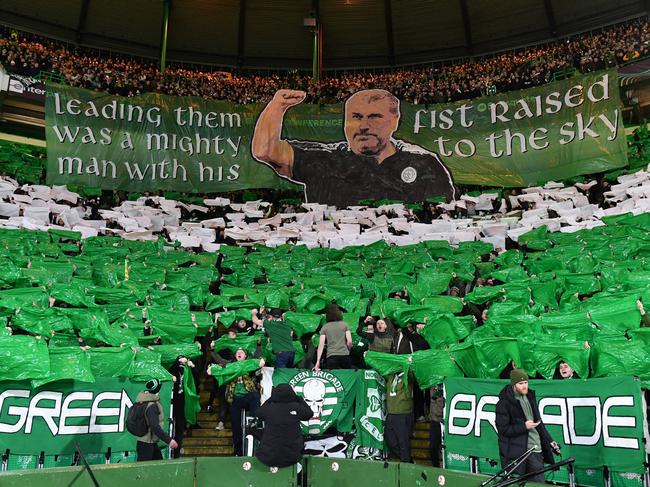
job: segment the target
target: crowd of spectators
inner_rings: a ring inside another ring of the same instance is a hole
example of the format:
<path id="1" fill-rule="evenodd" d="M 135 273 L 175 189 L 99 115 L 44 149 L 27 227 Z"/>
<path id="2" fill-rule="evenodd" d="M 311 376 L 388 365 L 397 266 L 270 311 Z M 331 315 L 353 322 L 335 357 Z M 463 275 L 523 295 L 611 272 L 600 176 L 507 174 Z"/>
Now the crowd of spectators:
<path id="1" fill-rule="evenodd" d="M 552 80 L 554 73 L 570 68 L 588 72 L 621 64 L 648 55 L 650 22 L 648 16 L 595 31 L 537 46 L 470 60 L 464 60 L 444 66 L 397 69 L 386 72 L 327 73 L 319 83 L 312 83 L 310 77 L 301 72 L 288 72 L 283 74 L 263 75 L 218 71 L 207 72 L 180 66 L 169 67 L 162 75 L 157 60 L 146 61 L 120 55 L 100 56 L 98 52 L 6 28 L 0 30 L 0 62 L 7 70 L 35 76 L 41 71 L 58 72 L 66 84 L 126 96 L 148 92 L 226 100 L 240 104 L 267 102 L 280 87 L 307 90 L 308 101 L 322 104 L 340 102 L 359 89 L 381 88 L 390 91 L 403 100 L 420 104 L 441 103 L 541 85 Z"/>

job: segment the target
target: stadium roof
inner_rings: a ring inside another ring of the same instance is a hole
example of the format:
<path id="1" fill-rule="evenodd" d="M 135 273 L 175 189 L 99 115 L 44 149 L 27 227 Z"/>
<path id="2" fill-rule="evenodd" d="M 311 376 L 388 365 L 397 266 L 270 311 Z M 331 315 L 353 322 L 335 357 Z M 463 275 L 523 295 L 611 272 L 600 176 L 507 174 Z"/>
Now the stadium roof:
<path id="1" fill-rule="evenodd" d="M 339 68 L 402 65 L 477 55 L 535 43 L 595 28 L 647 13 L 648 1 L 632 0 L 295 0 L 171 0 L 167 60 L 233 66 L 295 68 L 307 69 L 311 66 L 312 36 L 302 20 L 317 10 L 324 35 L 323 68 Z M 0 22 L 72 42 L 150 57 L 157 57 L 159 53 L 164 0 L 3 0 L 0 6 Z"/>

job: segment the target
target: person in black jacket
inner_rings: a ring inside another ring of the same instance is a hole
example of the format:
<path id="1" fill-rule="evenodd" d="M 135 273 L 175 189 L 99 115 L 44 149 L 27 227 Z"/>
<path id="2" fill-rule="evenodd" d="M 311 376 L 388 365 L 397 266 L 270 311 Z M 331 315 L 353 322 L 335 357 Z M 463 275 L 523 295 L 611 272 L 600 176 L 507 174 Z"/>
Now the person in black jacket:
<path id="1" fill-rule="evenodd" d="M 180 449 L 187 429 L 187 425 L 185 417 L 184 373 L 190 373 L 194 366 L 193 362 L 184 356 L 178 356 L 169 369 L 170 374 L 173 376 L 172 397 L 173 413 L 174 437 L 178 444 L 179 448 L 174 449 L 172 453 L 172 458 L 179 458 L 181 453 Z"/>
<path id="2" fill-rule="evenodd" d="M 300 421 L 306 421 L 313 416 L 312 410 L 302 398 L 297 395 L 289 384 L 280 384 L 273 388 L 271 396 L 267 401 L 258 408 L 256 416 L 265 422 L 261 443 L 256 453 L 256 457 L 264 464 L 271 467 L 285 467 L 295 464 L 301 459 L 304 442 L 301 429 Z"/>
<path id="3" fill-rule="evenodd" d="M 504 467 L 522 455 L 530 448 L 534 448 L 533 453 L 514 472 L 520 475 L 533 472 L 543 469 L 544 463 L 553 463 L 553 452 L 559 455 L 559 446 L 550 436 L 541 420 L 534 390 L 528 388 L 528 375 L 521 369 L 513 369 L 510 374 L 511 384 L 506 386 L 499 394 L 499 399 L 496 405 L 496 421 L 501 465 Z M 539 474 L 527 479 L 533 482 L 544 483 L 544 474 Z"/>

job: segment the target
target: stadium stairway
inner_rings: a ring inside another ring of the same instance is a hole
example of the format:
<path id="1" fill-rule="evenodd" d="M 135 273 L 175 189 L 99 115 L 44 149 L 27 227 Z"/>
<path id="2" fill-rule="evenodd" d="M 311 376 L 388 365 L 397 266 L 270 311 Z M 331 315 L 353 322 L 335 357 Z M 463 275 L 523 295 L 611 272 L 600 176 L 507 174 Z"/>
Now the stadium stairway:
<path id="1" fill-rule="evenodd" d="M 226 422 L 224 430 L 216 430 L 217 421 L 215 413 L 199 412 L 197 416 L 199 426 L 192 428 L 185 437 L 182 447 L 182 455 L 195 457 L 212 456 L 233 456 L 232 432 L 230 422 Z"/>
<path id="2" fill-rule="evenodd" d="M 412 457 L 416 464 L 426 465 L 431 466 L 431 460 L 429 450 L 429 432 L 430 424 L 427 420 L 426 422 L 416 422 L 411 440 Z"/>
<path id="3" fill-rule="evenodd" d="M 186 457 L 215 457 L 233 456 L 233 451 L 231 423 L 227 421 L 223 430 L 216 430 L 217 417 L 215 412 L 209 413 L 203 411 L 197 414 L 198 426 L 194 427 L 189 431 L 184 439 L 182 447 L 182 455 Z M 416 422 L 411 440 L 412 454 L 415 464 L 430 465 L 429 446 L 429 422 Z M 209 397 L 209 391 L 207 382 L 203 382 L 200 394 L 201 404 L 206 404 Z M 218 411 L 218 402 L 214 406 Z"/>
<path id="4" fill-rule="evenodd" d="M 214 404 L 215 412 L 210 413 L 202 411 L 197 414 L 198 425 L 190 429 L 184 439 L 182 447 L 182 455 L 195 457 L 214 456 L 233 456 L 233 449 L 231 423 L 227 421 L 223 430 L 217 430 L 216 427 L 218 422 L 216 413 L 219 405 L 218 398 Z M 207 404 L 209 398 L 210 386 L 208 381 L 204 379 L 201 385 L 200 396 L 200 403 L 203 405 Z"/>

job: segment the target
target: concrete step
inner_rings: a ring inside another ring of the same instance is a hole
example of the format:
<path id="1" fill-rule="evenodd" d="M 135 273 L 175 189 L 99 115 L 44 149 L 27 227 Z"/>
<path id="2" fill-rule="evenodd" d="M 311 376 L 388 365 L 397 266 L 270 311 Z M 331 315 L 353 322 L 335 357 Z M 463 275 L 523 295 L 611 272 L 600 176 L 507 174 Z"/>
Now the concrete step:
<path id="1" fill-rule="evenodd" d="M 428 449 L 429 447 L 429 440 L 413 439 L 411 441 L 411 448 L 414 449 Z"/>
<path id="2" fill-rule="evenodd" d="M 201 412 L 197 413 L 197 421 L 200 423 L 205 420 L 206 421 L 216 420 L 217 418 L 218 409 L 213 410 L 215 411 L 209 413 L 207 412 Z"/>
<path id="3" fill-rule="evenodd" d="M 199 422 L 200 428 L 196 428 L 199 429 L 215 429 L 218 423 L 218 422 L 215 416 L 210 420 L 199 420 Z M 228 420 L 224 425 L 226 429 L 231 429 L 231 424 Z"/>
<path id="4" fill-rule="evenodd" d="M 412 450 L 411 454 L 414 459 L 424 460 L 428 460 L 430 463 L 430 454 L 428 450 L 418 449 L 414 449 L 416 450 Z"/>
<path id="5" fill-rule="evenodd" d="M 229 429 L 217 430 L 213 428 L 204 428 L 200 429 L 193 429 L 188 437 L 207 438 L 232 438 L 232 431 Z"/>
<path id="6" fill-rule="evenodd" d="M 428 439 L 429 437 L 429 431 L 427 428 L 426 430 L 420 429 L 415 429 L 412 434 L 412 438 L 424 439 Z"/>
<path id="7" fill-rule="evenodd" d="M 232 447 L 232 437 L 203 438 L 201 437 L 192 437 L 188 438 L 185 438 L 183 442 L 183 447 L 215 447 L 219 446 Z"/>
<path id="8" fill-rule="evenodd" d="M 413 423 L 415 424 L 414 430 L 419 431 L 424 431 L 424 430 L 428 431 L 430 427 L 430 422 L 428 421 L 425 421 L 421 422 L 417 422 Z"/>
<path id="9" fill-rule="evenodd" d="M 234 456 L 234 451 L 232 445 L 228 446 L 220 446 L 208 447 L 202 446 L 198 447 L 191 447 L 183 448 L 182 453 L 183 456 Z"/>

